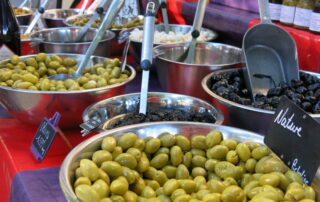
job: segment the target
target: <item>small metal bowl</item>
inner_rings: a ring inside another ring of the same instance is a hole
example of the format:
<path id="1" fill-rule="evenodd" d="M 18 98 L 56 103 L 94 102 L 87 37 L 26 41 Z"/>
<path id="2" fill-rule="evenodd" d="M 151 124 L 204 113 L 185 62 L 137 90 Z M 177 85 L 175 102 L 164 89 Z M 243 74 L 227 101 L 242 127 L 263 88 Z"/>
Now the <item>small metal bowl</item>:
<path id="1" fill-rule="evenodd" d="M 154 48 L 154 55 L 157 55 L 152 66 L 155 67 L 161 87 L 168 92 L 184 94 L 200 98 L 206 100 L 210 100 L 210 96 L 201 88 L 201 82 L 204 77 L 210 73 L 217 70 L 241 67 L 243 66 L 242 52 L 241 49 L 230 45 L 210 42 L 204 42 L 202 43 L 198 42 L 196 48 L 195 54 L 196 60 L 195 59 L 196 64 L 192 64 L 177 62 L 177 58 L 185 52 L 189 45 L 189 43 L 175 44 L 161 45 Z"/>
<path id="2" fill-rule="evenodd" d="M 60 186 L 67 200 L 71 202 L 79 202 L 79 201 L 74 192 L 73 188 L 75 177 L 75 169 L 79 166 L 80 160 L 91 158 L 94 152 L 100 149 L 102 141 L 105 137 L 112 136 L 118 139 L 120 135 L 127 132 L 132 132 L 138 135 L 140 138 L 157 137 L 164 133 L 177 134 L 182 134 L 190 139 L 192 135 L 201 134 L 206 134 L 213 130 L 221 131 L 224 139 L 234 139 L 240 142 L 255 142 L 263 145 L 263 136 L 247 131 L 235 128 L 206 123 L 184 122 L 156 122 L 154 123 L 148 123 L 133 125 L 115 129 L 101 133 L 90 138 L 81 143 L 70 152 L 64 160 L 60 169 L 59 176 Z M 312 185 L 318 197 L 320 193 L 320 170 L 318 170 L 312 184 Z"/>
<path id="3" fill-rule="evenodd" d="M 28 26 L 30 23 L 32 19 L 33 13 L 33 12 L 30 8 L 24 7 L 22 9 L 27 11 L 29 12 L 28 14 L 20 15 L 16 15 L 17 20 L 19 25 L 24 25 Z"/>
<path id="4" fill-rule="evenodd" d="M 131 55 L 133 55 L 136 60 L 140 62 L 141 56 L 142 41 L 132 40 L 130 40 L 130 48 L 129 50 Z M 171 31 L 175 33 L 180 33 L 184 34 L 191 33 L 192 29 L 192 26 L 188 25 L 170 24 L 169 25 L 169 31 Z M 208 42 L 212 41 L 218 37 L 218 34 L 215 32 L 211 30 L 206 28 L 202 28 L 201 31 L 205 31 L 209 33 L 212 37 L 203 42 Z M 160 25 L 155 25 L 155 31 L 162 32 L 164 32 L 165 31 L 164 24 L 158 24 Z M 164 45 L 167 43 L 154 43 L 153 46 L 155 47 L 159 45 Z M 140 30 L 143 30 L 143 27 L 139 27 Z M 133 31 L 133 29 L 129 29 L 131 30 L 124 30 L 127 31 Z"/>
<path id="5" fill-rule="evenodd" d="M 96 34 L 97 30 L 95 29 L 89 29 L 81 42 L 74 42 L 81 30 L 81 28 L 71 27 L 63 27 L 61 28 L 53 28 L 41 30 L 30 35 L 31 40 L 35 42 L 35 46 L 39 47 L 40 52 L 53 53 L 65 53 L 84 54 L 89 47 L 92 41 Z M 102 39 L 99 44 L 93 55 L 104 57 L 110 56 L 111 44 L 112 40 L 115 38 L 115 34 L 111 31 L 107 31 Z"/>
<path id="6" fill-rule="evenodd" d="M 223 123 L 223 115 L 221 111 L 214 106 L 205 101 L 192 97 L 184 95 L 168 93 L 156 92 L 148 92 L 148 110 L 158 111 L 171 110 L 177 110 L 185 112 L 194 112 L 200 114 L 205 114 L 212 117 L 216 120 L 215 124 L 219 125 Z M 138 113 L 139 109 L 140 97 L 140 93 L 134 93 L 132 94 L 127 94 L 102 100 L 98 102 L 91 105 L 85 109 L 82 116 L 84 121 L 89 120 L 98 109 L 103 108 L 107 110 L 109 120 L 99 129 L 103 129 L 99 131 L 107 130 L 109 125 L 121 118 L 125 115 L 129 113 Z"/>
<path id="7" fill-rule="evenodd" d="M 207 94 L 211 96 L 211 102 L 216 106 L 217 106 L 223 111 L 225 119 L 225 124 L 228 125 L 260 133 L 261 134 L 266 134 L 269 126 L 272 121 L 275 112 L 267 110 L 256 108 L 249 106 L 239 104 L 219 96 L 210 90 L 209 86 L 211 86 L 211 78 L 213 74 L 231 73 L 239 70 L 231 69 L 229 70 L 223 70 L 211 73 L 205 77 L 202 81 L 202 87 Z M 320 114 L 310 114 L 313 118 L 320 122 Z M 319 77 L 320 79 L 320 74 L 305 71 L 300 71 Z"/>
<path id="8" fill-rule="evenodd" d="M 35 125 L 39 125 L 44 117 L 51 117 L 55 112 L 59 112 L 61 115 L 61 119 L 58 125 L 62 128 L 76 128 L 82 121 L 82 113 L 85 108 L 98 101 L 122 94 L 124 93 L 125 85 L 132 81 L 136 74 L 135 70 L 127 64 L 126 68 L 131 74 L 128 79 L 121 83 L 116 84 L 99 88 L 74 91 L 41 91 L 18 89 L 2 86 L 0 86 L 0 102 L 8 112 L 12 116 L 28 124 Z M 98 63 L 103 62 L 106 58 L 104 57 L 92 56 L 88 66 L 91 67 Z M 76 59 L 79 63 L 83 55 L 61 53 L 57 55 L 63 58 L 68 57 Z M 36 57 L 34 55 L 20 57 L 21 60 L 26 60 L 31 57 Z M 0 66 L 6 64 L 9 60 L 0 61 Z"/>
<path id="9" fill-rule="evenodd" d="M 81 10 L 79 9 L 49 9 L 44 12 L 41 17 L 42 19 L 45 23 L 48 28 L 62 27 L 66 27 L 69 26 L 65 24 L 64 21 L 67 18 L 74 15 L 78 15 L 79 14 Z M 86 10 L 85 13 L 88 13 Z"/>

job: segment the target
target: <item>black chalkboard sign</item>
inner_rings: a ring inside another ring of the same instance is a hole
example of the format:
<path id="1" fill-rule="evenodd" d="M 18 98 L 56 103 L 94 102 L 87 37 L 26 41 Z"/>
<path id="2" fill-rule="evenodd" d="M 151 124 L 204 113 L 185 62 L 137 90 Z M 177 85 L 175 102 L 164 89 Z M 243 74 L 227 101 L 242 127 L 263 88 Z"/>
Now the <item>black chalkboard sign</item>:
<path id="1" fill-rule="evenodd" d="M 320 146 L 320 124 L 315 120 L 311 116 L 296 105 L 286 97 L 282 97 L 280 101 L 279 105 L 275 113 L 274 118 L 270 126 L 267 134 L 264 140 L 265 144 L 275 153 L 293 170 L 300 174 L 306 184 L 310 185 L 315 175 L 320 164 L 320 154 L 319 150 Z"/>
<path id="2" fill-rule="evenodd" d="M 30 149 L 33 154 L 38 161 L 42 161 L 47 153 L 55 137 L 57 131 L 56 130 L 56 126 L 58 121 L 60 117 L 60 114 L 56 113 L 55 114 L 50 120 L 46 118 L 45 117 L 37 131 L 31 145 Z"/>

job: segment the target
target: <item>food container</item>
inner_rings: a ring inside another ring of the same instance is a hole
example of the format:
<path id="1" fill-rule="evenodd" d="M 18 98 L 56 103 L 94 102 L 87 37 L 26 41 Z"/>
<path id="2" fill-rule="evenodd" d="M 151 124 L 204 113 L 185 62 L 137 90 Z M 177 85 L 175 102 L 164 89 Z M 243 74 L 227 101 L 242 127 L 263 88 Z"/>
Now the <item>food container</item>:
<path id="1" fill-rule="evenodd" d="M 33 12 L 30 8 L 24 7 L 22 9 L 30 13 L 22 15 L 16 15 L 17 20 L 19 25 L 24 25 L 28 26 L 30 23 L 32 19 L 33 13 Z"/>
<path id="2" fill-rule="evenodd" d="M 154 60 L 152 68 L 156 69 L 159 81 L 162 88 L 167 92 L 185 94 L 206 100 L 210 100 L 210 96 L 201 88 L 201 81 L 206 75 L 214 71 L 218 70 L 238 67 L 242 67 L 243 64 L 242 53 L 241 49 L 230 45 L 208 42 L 204 42 L 202 43 L 197 43 L 195 54 L 196 60 L 195 58 L 196 64 L 192 64 L 177 62 L 177 59 L 185 52 L 189 45 L 189 43 L 161 45 L 154 48 L 154 55 L 158 55 Z"/>
<path id="3" fill-rule="evenodd" d="M 261 134 L 266 134 L 271 123 L 275 112 L 267 110 L 256 108 L 249 106 L 247 106 L 233 102 L 221 97 L 216 94 L 208 87 L 212 85 L 210 77 L 211 78 L 213 74 L 230 73 L 238 70 L 231 69 L 229 70 L 224 70 L 211 73 L 205 77 L 202 81 L 202 87 L 208 95 L 210 95 L 212 103 L 223 111 L 225 119 L 225 124 L 231 126 L 257 132 Z M 320 122 L 320 114 L 310 114 L 313 118 Z M 315 73 L 309 72 L 305 72 L 316 76 L 320 78 L 320 75 Z"/>
<path id="4" fill-rule="evenodd" d="M 31 37 L 26 36 L 22 36 L 24 37 L 21 37 L 21 55 L 31 55 L 39 53 L 38 47 L 34 47 L 30 38 Z M 23 34 L 26 30 L 29 27 L 27 26 L 19 26 L 20 30 L 20 34 L 23 35 Z M 34 28 L 33 31 L 34 32 L 39 30 L 39 28 Z"/>
<path id="5" fill-rule="evenodd" d="M 104 99 L 122 94 L 124 91 L 126 83 L 127 84 L 133 80 L 136 74 L 135 70 L 131 66 L 127 65 L 126 69 L 131 73 L 128 79 L 121 83 L 116 84 L 99 88 L 73 91 L 41 91 L 18 89 L 4 86 L 0 86 L 0 102 L 10 115 L 28 124 L 39 125 L 44 117 L 51 117 L 55 112 L 59 112 L 61 115 L 61 119 L 58 125 L 62 128 L 76 128 L 82 121 L 82 113 L 85 108 L 91 104 Z M 89 68 L 107 58 L 102 57 L 92 56 L 88 66 Z M 83 55 L 71 54 L 56 54 L 63 58 L 68 57 L 73 58 L 79 61 Z M 20 57 L 21 60 L 25 60 L 36 55 L 24 56 Z M 0 66 L 8 62 L 9 60 L 0 61 Z"/>
<path id="6" fill-rule="evenodd" d="M 223 115 L 221 111 L 215 107 L 205 101 L 189 96 L 170 93 L 154 92 L 148 92 L 148 110 L 158 111 L 173 110 L 180 110 L 187 113 L 189 112 L 203 114 L 201 115 L 207 114 L 211 116 L 216 120 L 215 124 L 220 125 L 223 121 Z M 83 115 L 83 120 L 86 121 L 90 119 L 97 110 L 101 108 L 105 108 L 108 113 L 108 117 L 110 121 L 115 121 L 119 116 L 128 113 L 138 113 L 139 109 L 140 97 L 140 93 L 134 93 L 132 94 L 127 94 L 102 100 L 98 102 L 91 105 L 84 110 Z M 107 128 L 109 122 L 107 122 L 101 127 L 102 131 Z"/>
<path id="7" fill-rule="evenodd" d="M 75 175 L 74 171 L 79 165 L 80 159 L 90 158 L 95 150 L 99 149 L 103 138 L 109 136 L 114 136 L 116 137 L 126 132 L 135 132 L 140 138 L 153 137 L 158 137 L 161 133 L 182 134 L 188 137 L 195 134 L 206 134 L 214 129 L 222 132 L 225 139 L 231 138 L 242 142 L 249 141 L 263 144 L 263 136 L 247 131 L 235 128 L 205 123 L 183 122 L 158 122 L 156 123 L 146 123 L 137 125 L 133 125 L 107 131 L 94 136 L 87 140 L 81 143 L 71 151 L 65 159 L 60 169 L 59 176 L 60 186 L 67 200 L 71 202 L 79 201 L 74 193 L 73 186 Z M 318 196 L 320 193 L 320 171 L 318 170 L 312 185 Z"/>
<path id="8" fill-rule="evenodd" d="M 89 47 L 92 41 L 96 34 L 97 29 L 89 29 L 81 42 L 74 42 L 81 30 L 81 28 L 69 27 L 65 27 L 61 28 L 53 28 L 41 30 L 30 35 L 31 40 L 34 41 L 40 52 L 53 53 L 65 53 L 84 54 Z M 93 55 L 104 57 L 110 56 L 111 46 L 111 41 L 115 38 L 115 34 L 111 31 L 107 31 L 102 39 L 99 44 Z"/>
<path id="9" fill-rule="evenodd" d="M 46 24 L 47 28 L 63 27 L 67 27 L 68 25 L 65 24 L 64 21 L 67 18 L 74 15 L 78 15 L 79 14 L 81 10 L 79 9 L 49 9 L 44 12 L 41 17 L 45 24 Z M 87 12 L 86 10 L 85 12 Z"/>
<path id="10" fill-rule="evenodd" d="M 118 56 L 122 54 L 124 46 L 124 43 L 119 45 L 117 39 L 121 31 L 128 30 L 128 28 L 123 28 L 121 29 L 111 29 L 116 35 L 115 39 L 112 42 L 112 55 Z M 71 27 L 75 27 L 75 25 L 73 25 L 73 23 L 76 19 L 85 17 L 87 18 L 91 18 L 92 16 L 92 14 L 83 14 L 79 15 L 76 15 L 66 18 L 64 23 L 69 26 Z M 116 24 L 126 24 L 130 21 L 136 19 L 143 20 L 144 16 L 140 15 L 136 17 L 126 18 L 120 18 L 116 20 Z"/>
<path id="11" fill-rule="evenodd" d="M 132 40 L 130 45 L 131 45 L 129 50 L 131 55 L 136 59 L 136 61 L 140 62 L 141 55 L 142 41 Z M 169 25 L 169 31 L 171 31 L 175 33 L 180 33 L 184 34 L 191 33 L 192 29 L 192 26 L 188 25 L 170 24 Z M 215 32 L 211 30 L 206 28 L 202 28 L 201 31 L 203 31 L 208 32 L 211 37 L 209 38 L 205 41 L 203 42 L 207 42 L 212 41 L 218 37 L 218 34 Z M 162 32 L 164 32 L 165 31 L 164 24 L 158 24 L 160 25 L 155 25 L 155 31 Z M 156 46 L 166 44 L 164 43 L 154 43 L 154 47 Z M 143 30 L 143 27 L 141 27 L 140 30 Z M 131 33 L 133 29 L 130 29 Z"/>

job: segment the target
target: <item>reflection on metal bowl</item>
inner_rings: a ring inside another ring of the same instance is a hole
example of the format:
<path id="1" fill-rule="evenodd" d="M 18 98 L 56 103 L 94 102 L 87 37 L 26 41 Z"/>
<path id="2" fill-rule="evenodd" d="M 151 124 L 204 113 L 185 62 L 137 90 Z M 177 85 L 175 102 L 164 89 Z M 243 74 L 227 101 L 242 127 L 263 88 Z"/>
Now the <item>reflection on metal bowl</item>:
<path id="1" fill-rule="evenodd" d="M 158 111 L 173 110 L 178 110 L 187 113 L 195 113 L 210 116 L 216 120 L 215 124 L 219 125 L 223 123 L 223 116 L 221 111 L 212 105 L 205 101 L 189 96 L 177 94 L 170 93 L 152 92 L 148 92 L 148 110 Z M 106 130 L 111 122 L 115 121 L 114 118 L 119 118 L 119 116 L 124 115 L 128 113 L 138 113 L 140 100 L 140 93 L 134 93 L 132 94 L 127 94 L 102 100 L 87 107 L 83 114 L 83 120 L 85 121 L 89 120 L 96 111 L 101 108 L 105 108 L 107 110 L 109 119 L 101 128 Z"/>
<path id="2" fill-rule="evenodd" d="M 261 134 L 266 134 L 269 126 L 271 122 L 274 115 L 274 111 L 266 110 L 243 105 L 233 102 L 219 96 L 212 91 L 208 86 L 212 86 L 211 81 L 212 74 L 231 73 L 238 70 L 224 70 L 215 72 L 208 75 L 203 79 L 202 83 L 202 87 L 208 95 L 210 95 L 212 103 L 217 106 L 223 111 L 225 119 L 225 124 L 235 127 L 241 128 L 252 131 L 257 132 Z M 312 117 L 320 122 L 320 114 L 310 114 Z M 320 74 L 310 72 L 302 71 L 316 76 L 320 78 Z"/>
<path id="3" fill-rule="evenodd" d="M 62 27 L 66 27 L 69 26 L 65 24 L 64 21 L 67 18 L 74 15 L 78 15 L 79 14 L 81 10 L 79 9 L 49 9 L 44 12 L 41 17 L 45 23 L 48 28 Z M 87 11 L 84 12 L 87 13 Z"/>
<path id="4" fill-rule="evenodd" d="M 97 31 L 96 29 L 89 29 L 81 42 L 74 42 L 81 30 L 81 28 L 67 27 L 61 28 L 54 28 L 41 30 L 30 35 L 31 40 L 35 42 L 39 48 L 40 52 L 53 53 L 67 53 L 84 54 L 88 48 L 95 35 Z M 106 57 L 110 56 L 111 43 L 115 36 L 114 32 L 107 31 L 102 39 L 99 44 L 93 55 L 99 56 Z"/>
<path id="5" fill-rule="evenodd" d="M 201 81 L 206 75 L 214 71 L 224 69 L 239 67 L 243 66 L 242 53 L 241 49 L 230 45 L 208 42 L 201 43 L 197 43 L 195 54 L 195 64 L 182 63 L 176 61 L 179 56 L 183 54 L 188 47 L 190 43 L 161 45 L 154 48 L 154 55 L 158 55 L 154 61 L 154 66 L 157 72 L 159 81 L 163 89 L 168 92 L 184 94 L 200 98 L 206 100 L 210 100 L 210 98 L 201 87 Z"/>
<path id="6" fill-rule="evenodd" d="M 61 115 L 61 119 L 59 125 L 62 128 L 75 128 L 81 123 L 83 110 L 91 104 L 104 99 L 122 94 L 124 91 L 126 84 L 133 80 L 136 74 L 135 70 L 130 66 L 125 67 L 131 74 L 127 80 L 121 83 L 94 89 L 71 91 L 39 91 L 19 89 L 8 87 L 0 86 L 0 102 L 8 112 L 12 116 L 28 124 L 37 125 L 41 122 L 44 117 L 51 117 L 55 112 L 59 112 Z M 107 58 L 102 57 L 92 56 L 88 66 L 91 67 L 96 64 L 102 62 Z M 69 54 L 56 54 L 62 57 L 70 57 L 79 61 L 83 55 Z M 34 54 L 30 56 L 26 56 L 20 57 L 22 61 L 35 56 Z M 7 60 L 0 62 L 0 66 L 8 62 Z"/>

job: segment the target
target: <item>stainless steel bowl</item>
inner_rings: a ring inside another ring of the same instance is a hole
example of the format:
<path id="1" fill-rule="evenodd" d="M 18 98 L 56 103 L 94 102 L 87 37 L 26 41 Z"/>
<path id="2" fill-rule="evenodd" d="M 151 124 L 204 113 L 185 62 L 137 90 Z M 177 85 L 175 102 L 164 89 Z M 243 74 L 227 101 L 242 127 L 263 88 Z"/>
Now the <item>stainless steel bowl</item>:
<path id="1" fill-rule="evenodd" d="M 219 96 L 210 90 L 209 86 L 211 86 L 211 78 L 213 74 L 230 73 L 238 70 L 232 69 L 229 70 L 224 70 L 215 72 L 208 75 L 202 80 L 202 87 L 205 91 L 211 98 L 211 102 L 216 106 L 217 106 L 223 111 L 225 119 L 225 124 L 227 125 L 244 129 L 260 133 L 261 134 L 266 134 L 269 126 L 272 120 L 274 115 L 274 111 L 265 110 L 248 106 L 242 105 L 228 100 Z M 320 114 L 310 114 L 313 118 L 320 122 Z M 302 71 L 316 76 L 320 78 L 320 74 L 310 72 Z"/>
<path id="2" fill-rule="evenodd" d="M 190 43 L 161 45 L 154 48 L 154 55 L 159 55 L 155 58 L 153 67 L 156 69 L 161 87 L 168 92 L 184 94 L 200 98 L 206 100 L 210 100 L 210 96 L 201 88 L 201 82 L 204 77 L 210 73 L 217 70 L 239 67 L 242 67 L 243 63 L 241 49 L 236 47 L 224 44 L 208 42 L 201 43 L 197 43 L 195 54 L 196 60 L 195 64 L 192 64 L 177 62 L 177 59 L 188 47 Z"/>
<path id="3" fill-rule="evenodd" d="M 221 111 L 212 105 L 205 101 L 192 97 L 184 95 L 168 93 L 156 92 L 148 92 L 148 109 L 153 111 L 174 110 L 180 110 L 184 112 L 193 112 L 201 114 L 206 114 L 211 116 L 216 119 L 215 124 L 219 125 L 223 123 L 223 115 Z M 140 97 L 140 93 L 135 93 L 131 94 L 127 94 L 114 97 L 103 100 L 100 101 L 91 105 L 85 109 L 82 116 L 84 121 L 89 120 L 98 109 L 102 108 L 107 109 L 108 115 L 109 120 L 114 121 L 114 117 L 117 120 L 119 116 L 129 113 L 138 113 L 139 109 Z M 111 121 L 107 121 L 100 129 L 107 129 Z"/>
<path id="4" fill-rule="evenodd" d="M 80 32 L 82 28 L 68 27 L 64 27 L 62 28 L 53 28 L 41 30 L 30 35 L 30 38 L 35 41 L 36 47 L 39 47 L 40 52 L 53 53 L 65 53 L 84 54 L 90 45 L 97 31 L 96 29 L 89 29 L 82 41 L 83 42 L 75 42 L 76 38 Z M 94 55 L 99 56 L 106 57 L 110 56 L 111 44 L 112 40 L 115 38 L 115 34 L 111 31 L 107 31 L 102 39 L 94 53 Z"/>
<path id="5" fill-rule="evenodd" d="M 247 131 L 235 128 L 205 123 L 183 122 L 158 122 L 156 123 L 146 123 L 137 125 L 133 125 L 107 131 L 94 136 L 87 140 L 81 143 L 71 151 L 65 159 L 60 169 L 59 176 L 60 186 L 66 198 L 71 202 L 79 201 L 74 193 L 73 186 L 75 175 L 74 171 L 79 165 L 80 159 L 90 158 L 95 151 L 99 149 L 103 138 L 110 136 L 120 137 L 118 135 L 128 132 L 135 132 L 140 138 L 153 137 L 158 137 L 161 133 L 182 134 L 190 138 L 192 135 L 199 134 L 206 134 L 214 129 L 222 132 L 225 140 L 229 138 L 237 140 L 240 142 L 252 141 L 263 145 L 263 136 Z M 318 196 L 320 193 L 320 172 L 319 168 L 312 185 Z"/>
<path id="6" fill-rule="evenodd" d="M 142 41 L 131 40 L 130 47 L 130 49 L 129 50 L 131 55 L 134 56 L 135 60 L 140 62 L 141 56 Z M 192 26 L 188 25 L 170 24 L 169 25 L 169 31 L 171 31 L 175 33 L 180 33 L 184 34 L 191 33 L 192 29 Z M 210 33 L 211 33 L 212 37 L 205 41 L 206 42 L 212 41 L 218 37 L 218 34 L 215 32 L 211 30 L 206 28 L 202 28 L 201 31 L 206 31 Z M 165 30 L 163 23 L 158 25 L 155 25 L 155 31 L 164 32 Z M 164 43 L 154 43 L 154 47 L 158 46 L 159 45 L 164 45 Z M 143 30 L 143 27 L 139 27 L 140 30 Z M 131 31 L 134 29 L 129 29 L 131 30 L 125 30 L 127 31 Z"/>
<path id="7" fill-rule="evenodd" d="M 22 9 L 27 11 L 31 13 L 23 15 L 16 15 L 17 20 L 19 25 L 29 25 L 31 21 L 33 16 L 33 12 L 30 8 L 24 7 Z"/>
<path id="8" fill-rule="evenodd" d="M 74 15 L 78 15 L 79 14 L 81 10 L 79 9 L 49 9 L 44 12 L 41 17 L 42 19 L 45 23 L 48 28 L 62 27 L 66 27 L 69 26 L 65 24 L 64 21 L 67 18 Z M 86 14 L 89 11 L 85 11 Z"/>
<path id="9" fill-rule="evenodd" d="M 82 113 L 85 108 L 95 102 L 115 96 L 119 95 L 123 93 L 126 85 L 133 80 L 136 74 L 135 70 L 131 66 L 127 65 L 126 69 L 130 71 L 131 74 L 127 80 L 121 83 L 104 87 L 92 89 L 76 91 L 39 91 L 19 89 L 8 87 L 0 86 L 0 102 L 8 112 L 12 116 L 28 124 L 37 125 L 41 122 L 44 117 L 51 117 L 55 112 L 59 112 L 61 115 L 61 119 L 58 125 L 62 128 L 75 128 L 82 122 Z M 91 67 L 96 64 L 101 62 L 107 58 L 102 57 L 92 56 L 88 66 Z M 70 57 L 80 61 L 83 55 L 71 54 L 56 54 L 62 57 Z M 19 57 L 23 60 L 36 56 L 32 55 L 30 56 Z M 9 60 L 0 61 L 0 66 L 8 62 Z"/>

